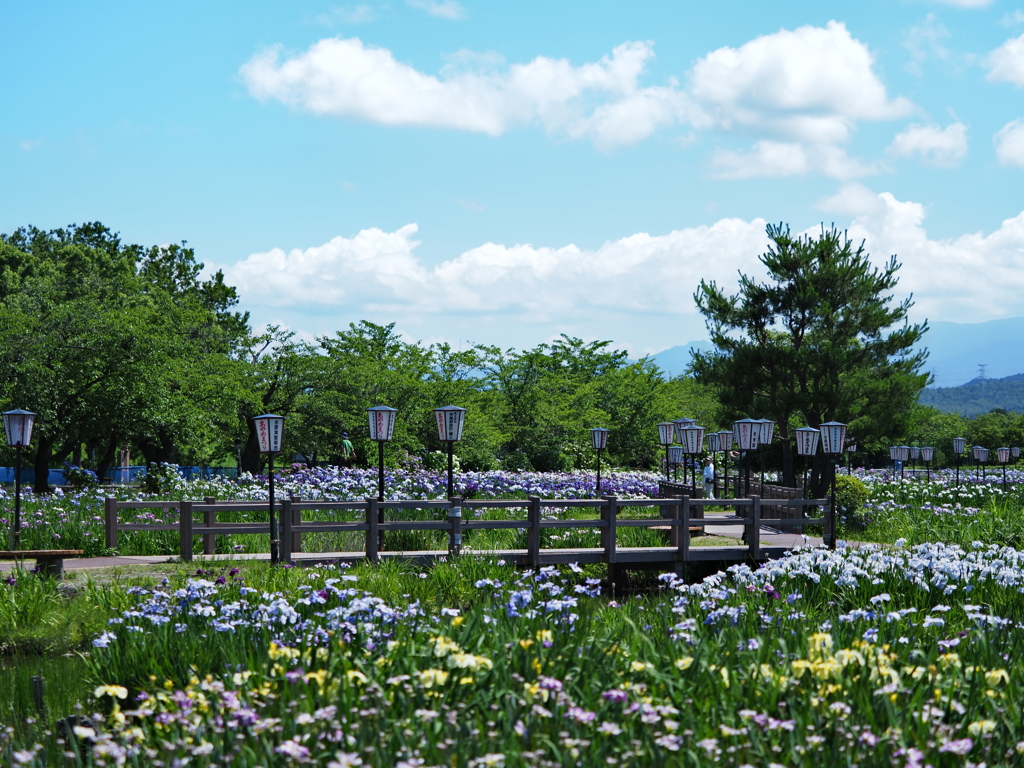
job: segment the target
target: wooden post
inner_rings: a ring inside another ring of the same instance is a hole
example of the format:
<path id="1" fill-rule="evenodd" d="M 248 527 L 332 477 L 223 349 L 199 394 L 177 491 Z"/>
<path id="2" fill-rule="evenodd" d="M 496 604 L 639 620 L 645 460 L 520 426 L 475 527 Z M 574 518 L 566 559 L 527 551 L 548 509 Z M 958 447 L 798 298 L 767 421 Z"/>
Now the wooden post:
<path id="1" fill-rule="evenodd" d="M 752 521 L 751 526 L 752 532 L 749 538 L 749 549 L 751 558 L 756 562 L 760 557 L 760 533 L 762 513 L 761 496 L 752 495 L 751 513 Z"/>
<path id="2" fill-rule="evenodd" d="M 449 537 L 449 544 L 448 551 L 450 556 L 455 557 L 461 555 L 462 543 L 462 497 L 452 497 L 450 500 L 451 504 L 448 515 L 448 519 L 450 524 Z"/>
<path id="3" fill-rule="evenodd" d="M 193 502 L 189 501 L 181 501 L 179 508 L 180 513 L 179 526 L 179 550 L 180 556 L 183 562 L 191 562 L 193 558 L 193 536 L 192 531 L 193 527 L 192 510 Z"/>
<path id="4" fill-rule="evenodd" d="M 528 558 L 530 567 L 537 571 L 540 567 L 541 519 L 541 510 L 540 497 L 535 495 L 529 496 L 527 542 Z"/>
<path id="5" fill-rule="evenodd" d="M 105 542 L 108 549 L 116 550 L 118 543 L 118 507 L 117 498 L 105 498 Z"/>
<path id="6" fill-rule="evenodd" d="M 203 535 L 203 551 L 204 555 L 213 555 L 216 551 L 216 534 L 211 533 Z M 204 522 L 205 526 L 210 527 L 216 526 L 217 520 L 217 514 L 215 509 L 204 510 Z M 216 502 L 216 498 L 210 497 L 204 497 L 204 505 L 214 505 Z"/>
<path id="7" fill-rule="evenodd" d="M 302 552 L 302 533 L 299 529 L 302 524 L 302 509 L 293 507 L 292 512 L 292 527 L 291 552 L 294 553 Z M 301 496 L 292 497 L 292 502 L 297 503 L 302 501 Z"/>
<path id="8" fill-rule="evenodd" d="M 289 497 L 281 501 L 279 541 L 280 539 L 280 560 L 285 563 L 290 563 L 292 559 L 292 553 L 291 549 L 292 541 L 292 501 Z"/>
<path id="9" fill-rule="evenodd" d="M 376 498 L 366 500 L 367 505 L 366 510 L 366 523 L 368 527 L 366 533 L 365 555 L 367 560 L 372 563 L 377 563 L 379 559 L 379 540 L 378 535 L 379 531 L 378 502 Z"/>
<path id="10" fill-rule="evenodd" d="M 836 525 L 835 527 L 836 515 L 835 494 L 833 490 L 824 528 L 825 542 L 830 550 L 836 550 Z M 835 480 L 833 475 L 833 485 Z M 833 474 L 835 469 L 833 465 Z"/>
<path id="11" fill-rule="evenodd" d="M 684 566 L 688 563 L 689 558 L 690 540 L 691 502 L 689 498 L 684 497 L 679 509 L 681 510 L 681 533 L 679 545 L 680 564 Z"/>
<path id="12" fill-rule="evenodd" d="M 607 524 L 602 530 L 602 544 L 604 551 L 604 555 L 608 568 L 608 579 L 612 587 L 612 594 L 615 595 L 615 588 L 616 570 L 615 566 L 616 558 L 616 538 L 617 496 L 603 496 L 606 503 L 602 510 L 602 518 Z"/>
<path id="13" fill-rule="evenodd" d="M 667 514 L 664 506 L 662 506 L 662 518 L 670 518 L 674 521 L 680 520 L 682 501 L 688 498 L 684 495 L 681 497 L 675 497 L 675 503 L 667 510 Z M 669 546 L 678 548 L 680 543 L 681 529 L 679 525 L 674 525 L 670 528 L 669 541 Z"/>

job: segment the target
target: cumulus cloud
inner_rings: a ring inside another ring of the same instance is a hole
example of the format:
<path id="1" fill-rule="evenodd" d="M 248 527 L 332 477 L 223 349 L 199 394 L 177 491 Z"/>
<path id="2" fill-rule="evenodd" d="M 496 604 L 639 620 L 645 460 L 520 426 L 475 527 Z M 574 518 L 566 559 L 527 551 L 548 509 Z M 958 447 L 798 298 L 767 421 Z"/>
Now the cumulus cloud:
<path id="1" fill-rule="evenodd" d="M 988 55 L 987 63 L 989 68 L 987 79 L 996 82 L 1008 82 L 1018 86 L 1024 86 L 1024 35 L 1011 39 Z"/>
<path id="2" fill-rule="evenodd" d="M 625 42 L 597 61 L 574 65 L 567 60 L 540 56 L 527 63 L 509 65 L 496 55 L 457 52 L 436 76 L 399 61 L 390 50 L 365 44 L 355 37 L 320 40 L 304 52 L 286 56 L 279 45 L 260 51 L 241 67 L 240 74 L 251 95 L 263 100 L 276 100 L 313 114 L 352 117 L 388 125 L 430 126 L 499 135 L 519 125 L 536 125 L 573 139 L 588 139 L 603 150 L 639 142 L 662 128 L 709 129 L 759 135 L 770 141 L 833 147 L 848 140 L 859 121 L 889 120 L 906 114 L 913 106 L 904 98 L 890 98 L 874 71 L 871 52 L 840 23 L 831 21 L 826 27 L 802 27 L 759 37 L 738 48 L 721 48 L 700 59 L 688 74 L 686 87 L 674 79 L 653 86 L 641 83 L 655 52 L 650 42 Z M 803 154 L 814 157 L 828 154 L 830 174 L 845 178 L 863 171 L 836 168 L 841 153 L 805 147 Z M 420 0 L 421 7 L 439 8 L 448 4 Z M 811 161 L 810 170 L 825 166 Z"/>
<path id="3" fill-rule="evenodd" d="M 833 21 L 823 28 L 807 26 L 759 37 L 738 48 L 725 47 L 712 52 L 696 63 L 691 74 L 692 93 L 714 116 L 720 126 L 767 129 L 790 138 L 808 142 L 845 142 L 857 121 L 891 119 L 908 113 L 913 106 L 903 98 L 890 99 L 883 84 L 873 71 L 873 58 L 865 45 L 852 37 L 844 24 Z"/>
<path id="4" fill-rule="evenodd" d="M 733 179 L 797 176 L 814 173 L 841 180 L 847 180 L 872 174 L 878 172 L 876 168 L 850 157 L 841 147 L 825 144 L 805 144 L 789 142 L 758 141 L 749 153 L 720 149 L 712 157 L 712 174 L 718 178 Z"/>
<path id="5" fill-rule="evenodd" d="M 950 125 L 943 129 L 933 125 L 914 124 L 897 135 L 888 149 L 890 155 L 901 157 L 919 156 L 926 164 L 949 169 L 956 166 L 966 157 L 968 146 L 966 126 L 958 122 Z"/>
<path id="6" fill-rule="evenodd" d="M 485 243 L 432 266 L 417 256 L 417 228 L 414 223 L 391 232 L 369 229 L 308 248 L 257 252 L 233 265 L 217 265 L 257 318 L 274 319 L 296 328 L 323 334 L 358 319 L 395 322 L 412 338 L 465 339 L 523 347 L 567 333 L 581 337 L 611 339 L 637 354 L 656 351 L 705 335 L 703 320 L 691 299 L 702 278 L 716 281 L 728 292 L 735 291 L 738 271 L 760 280 L 765 276 L 757 257 L 766 250 L 765 221 L 724 218 L 712 224 L 660 234 L 636 233 L 590 249 L 577 246 Z M 1016 313 L 1024 286 L 1024 213 L 1003 222 L 996 231 L 934 240 L 926 231 L 926 206 L 852 182 L 819 203 L 826 223 L 834 221 L 856 241 L 863 240 L 878 265 L 895 253 L 901 263 L 899 292 L 915 295 L 914 317 L 959 322 L 995 319 Z"/>
<path id="7" fill-rule="evenodd" d="M 1020 295 L 1024 288 L 1024 213 L 1005 221 L 992 234 L 972 233 L 946 239 L 930 239 L 924 225 L 927 213 L 922 203 L 901 201 L 889 192 L 874 193 L 856 184 L 822 202 L 822 207 L 854 218 L 847 232 L 855 240 L 865 239 L 868 251 L 879 261 L 895 253 L 903 266 L 900 271 L 900 290 L 914 295 L 916 317 L 958 322 L 975 322 L 1005 317 L 1017 311 Z"/>
<path id="8" fill-rule="evenodd" d="M 1000 163 L 1005 166 L 1024 168 L 1024 120 L 1018 119 L 1004 126 L 994 137 L 997 155 Z"/>
<path id="9" fill-rule="evenodd" d="M 463 59 L 463 66 L 447 68 L 441 76 L 428 75 L 398 60 L 386 49 L 364 45 L 358 38 L 320 40 L 302 54 L 283 58 L 280 45 L 259 52 L 241 68 L 241 76 L 251 94 L 260 99 L 274 99 L 315 114 L 354 117 L 389 125 L 434 126 L 498 135 L 519 124 L 539 124 L 551 131 L 589 138 L 602 147 L 612 147 L 644 139 L 663 125 L 701 119 L 699 111 L 677 86 L 640 87 L 639 80 L 654 52 L 651 43 L 624 43 L 598 61 L 574 67 L 568 60 L 542 57 L 496 71 L 494 67 L 475 69 Z"/>
<path id="10" fill-rule="evenodd" d="M 937 0 L 935 1 L 941 4 L 966 9 L 971 9 L 988 7 L 992 2 L 992 0 Z"/>
<path id="11" fill-rule="evenodd" d="M 345 305 L 356 317 L 365 309 L 424 314 L 475 313 L 482 316 L 511 315 L 529 323 L 550 322 L 588 316 L 595 311 L 697 314 L 690 297 L 702 278 L 732 281 L 738 264 L 749 264 L 752 254 L 761 253 L 766 245 L 763 220 L 722 219 L 713 225 L 680 230 L 661 235 L 639 233 L 587 250 L 572 244 L 556 247 L 486 243 L 432 267 L 427 266 L 415 255 L 417 226 L 413 223 L 390 233 L 375 229 L 363 230 L 351 238 L 337 237 L 319 246 L 286 252 L 279 249 L 254 254 L 236 264 L 223 267 L 227 278 L 247 301 L 276 308 L 326 309 Z"/>

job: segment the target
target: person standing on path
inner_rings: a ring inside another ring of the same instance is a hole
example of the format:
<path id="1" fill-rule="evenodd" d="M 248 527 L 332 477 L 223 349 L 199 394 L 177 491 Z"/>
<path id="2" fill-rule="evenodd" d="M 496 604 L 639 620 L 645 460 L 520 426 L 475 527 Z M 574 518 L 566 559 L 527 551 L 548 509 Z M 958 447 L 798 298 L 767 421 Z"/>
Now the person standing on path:
<path id="1" fill-rule="evenodd" d="M 350 440 L 347 432 L 342 432 L 341 453 L 342 465 L 347 468 L 353 467 L 354 447 Z"/>
<path id="2" fill-rule="evenodd" d="M 703 471 L 704 485 L 704 499 L 710 499 L 714 498 L 715 482 L 715 471 L 712 457 L 709 456 L 706 460 L 706 463 Z"/>

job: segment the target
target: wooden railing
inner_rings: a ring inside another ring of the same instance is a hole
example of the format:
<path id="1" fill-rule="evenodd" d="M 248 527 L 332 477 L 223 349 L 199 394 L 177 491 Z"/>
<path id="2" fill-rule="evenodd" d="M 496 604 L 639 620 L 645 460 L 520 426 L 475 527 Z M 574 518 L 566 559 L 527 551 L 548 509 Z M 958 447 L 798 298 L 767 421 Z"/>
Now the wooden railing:
<path id="1" fill-rule="evenodd" d="M 526 550 L 510 550 L 501 554 L 533 568 L 553 562 L 674 563 L 717 559 L 712 552 L 693 553 L 690 546 L 691 529 L 712 529 L 717 526 L 744 526 L 744 556 L 757 560 L 778 556 L 786 548 L 762 546 L 761 527 L 799 529 L 812 524 L 824 526 L 826 544 L 834 548 L 835 512 L 828 499 L 763 499 L 758 496 L 731 500 L 693 499 L 686 496 L 654 499 L 621 499 L 612 495 L 596 499 L 544 499 L 534 495 L 524 500 L 433 500 L 333 502 L 284 499 L 274 504 L 279 518 L 279 546 L 281 558 L 287 562 L 303 550 L 302 535 L 319 532 L 363 534 L 363 550 L 343 554 L 376 562 L 380 559 L 383 533 L 397 531 L 446 531 L 449 547 L 433 554 L 461 555 L 463 534 L 468 531 L 506 529 L 526 530 Z M 269 534 L 269 522 L 218 522 L 218 513 L 268 513 L 268 502 L 178 501 L 123 502 L 112 498 L 106 500 L 106 547 L 116 549 L 120 531 L 178 531 L 179 553 L 183 561 L 193 560 L 194 536 L 202 536 L 202 554 L 215 555 L 217 535 L 248 534 Z M 547 529 L 599 529 L 600 547 L 578 549 L 541 549 L 541 531 Z M 630 527 L 668 528 L 668 547 L 618 548 L 616 530 Z M 179 523 L 125 523 L 118 520 L 121 509 L 179 509 Z M 477 519 L 464 517 L 463 511 L 517 509 L 526 508 L 526 519 Z M 432 510 L 443 514 L 443 520 L 389 520 L 386 513 L 399 510 Z M 544 509 L 590 508 L 599 510 L 598 518 L 558 518 L 544 515 Z M 782 508 L 794 507 L 824 509 L 823 517 L 781 517 Z M 305 519 L 303 512 L 355 513 L 355 521 Z M 659 517 L 632 518 L 619 516 L 622 509 L 658 506 Z M 733 507 L 735 514 L 706 516 L 706 507 Z M 781 510 L 766 517 L 765 508 Z"/>

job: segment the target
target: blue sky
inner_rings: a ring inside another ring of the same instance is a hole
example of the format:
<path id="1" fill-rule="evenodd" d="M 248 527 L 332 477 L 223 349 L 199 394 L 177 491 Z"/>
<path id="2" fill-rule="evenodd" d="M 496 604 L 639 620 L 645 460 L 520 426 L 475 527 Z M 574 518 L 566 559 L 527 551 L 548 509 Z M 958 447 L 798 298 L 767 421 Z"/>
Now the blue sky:
<path id="1" fill-rule="evenodd" d="M 476 3 L 469 0 L 368 0 L 350 3 L 5 3 L 1 8 L 0 231 L 99 220 L 142 245 L 186 240 L 208 266 L 223 269 L 257 324 L 276 322 L 313 338 L 363 318 L 396 325 L 409 339 L 529 347 L 562 334 L 612 341 L 636 355 L 707 337 L 691 297 L 702 276 L 733 286 L 738 270 L 757 275 L 766 222 L 786 222 L 799 232 L 833 222 L 865 242 L 879 262 L 895 252 L 903 264 L 900 289 L 915 294 L 915 320 L 974 322 L 1024 315 L 1024 5 L 992 0 L 818 2 Z"/>

